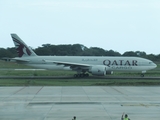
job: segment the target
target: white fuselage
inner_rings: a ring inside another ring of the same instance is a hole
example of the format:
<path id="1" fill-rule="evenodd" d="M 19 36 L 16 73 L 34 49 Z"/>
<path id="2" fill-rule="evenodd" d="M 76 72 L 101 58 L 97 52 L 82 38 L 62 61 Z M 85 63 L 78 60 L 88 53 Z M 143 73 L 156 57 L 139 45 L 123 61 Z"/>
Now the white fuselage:
<path id="1" fill-rule="evenodd" d="M 129 71 L 127 72 L 133 71 L 137 71 L 141 72 L 149 70 L 154 69 L 157 65 L 151 61 L 147 59 L 136 57 L 108 57 L 86 56 L 31 56 L 29 57 L 23 57 L 20 59 L 28 60 L 28 62 L 21 62 L 24 64 L 38 68 L 49 69 L 56 70 L 60 69 L 64 69 L 71 70 L 69 66 L 68 66 L 61 65 L 54 63 L 54 61 L 58 61 L 63 62 L 63 61 L 71 63 L 82 64 L 93 66 L 98 65 L 102 65 L 107 67 L 107 71 Z M 50 62 L 45 62 L 47 61 L 52 61 Z"/>

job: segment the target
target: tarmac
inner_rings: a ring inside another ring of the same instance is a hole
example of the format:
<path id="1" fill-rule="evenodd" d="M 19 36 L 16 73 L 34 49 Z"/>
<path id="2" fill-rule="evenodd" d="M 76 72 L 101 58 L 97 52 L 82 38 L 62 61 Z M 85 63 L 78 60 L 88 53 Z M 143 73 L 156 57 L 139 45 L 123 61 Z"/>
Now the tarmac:
<path id="1" fill-rule="evenodd" d="M 140 87 L 132 86 L 91 86 L 93 87 L 87 86 L 59 86 L 55 87 L 51 86 L 52 87 L 46 86 L 24 86 L 20 87 L 0 87 L 0 120 L 72 120 L 73 116 L 76 116 L 77 120 L 120 120 L 123 112 L 127 113 L 131 120 L 160 120 L 160 86 L 149 86 L 145 87 L 141 86 Z"/>
<path id="2" fill-rule="evenodd" d="M 72 76 L 0 76 L 0 79 L 14 79 L 12 80 L 16 79 L 14 80 L 21 79 L 29 79 L 31 82 L 31 80 L 40 79 L 50 79 L 54 80 L 61 79 L 111 79 L 122 80 L 126 80 L 131 79 L 129 80 L 133 79 L 131 80 L 135 79 L 152 80 L 160 80 L 160 76 L 153 77 L 145 76 L 147 77 L 133 76 L 92 76 L 81 78 L 76 78 Z"/>

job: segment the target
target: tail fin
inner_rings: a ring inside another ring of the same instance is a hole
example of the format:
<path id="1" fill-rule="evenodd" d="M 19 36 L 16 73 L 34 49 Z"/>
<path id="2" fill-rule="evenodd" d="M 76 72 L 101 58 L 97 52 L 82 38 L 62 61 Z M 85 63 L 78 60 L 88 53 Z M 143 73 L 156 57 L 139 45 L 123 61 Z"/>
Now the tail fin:
<path id="1" fill-rule="evenodd" d="M 35 52 L 22 41 L 18 36 L 19 35 L 13 34 L 11 34 L 11 36 L 15 45 L 17 52 L 19 57 L 35 56 L 36 56 Z"/>

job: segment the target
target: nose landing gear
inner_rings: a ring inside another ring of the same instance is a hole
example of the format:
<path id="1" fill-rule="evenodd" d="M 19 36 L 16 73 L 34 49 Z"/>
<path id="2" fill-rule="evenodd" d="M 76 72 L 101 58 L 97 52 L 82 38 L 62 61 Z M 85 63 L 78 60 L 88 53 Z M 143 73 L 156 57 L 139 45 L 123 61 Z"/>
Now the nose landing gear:
<path id="1" fill-rule="evenodd" d="M 144 77 L 144 73 L 146 73 L 146 71 L 142 71 L 141 75 L 139 76 Z"/>

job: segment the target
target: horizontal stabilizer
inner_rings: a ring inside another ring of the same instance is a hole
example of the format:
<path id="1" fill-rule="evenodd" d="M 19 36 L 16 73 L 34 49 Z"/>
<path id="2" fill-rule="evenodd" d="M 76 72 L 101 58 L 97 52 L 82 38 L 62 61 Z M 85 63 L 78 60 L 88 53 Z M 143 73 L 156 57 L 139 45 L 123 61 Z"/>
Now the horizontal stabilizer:
<path id="1" fill-rule="evenodd" d="M 13 58 L 10 60 L 14 60 L 18 62 L 29 62 L 30 60 L 23 59 L 19 58 Z"/>

